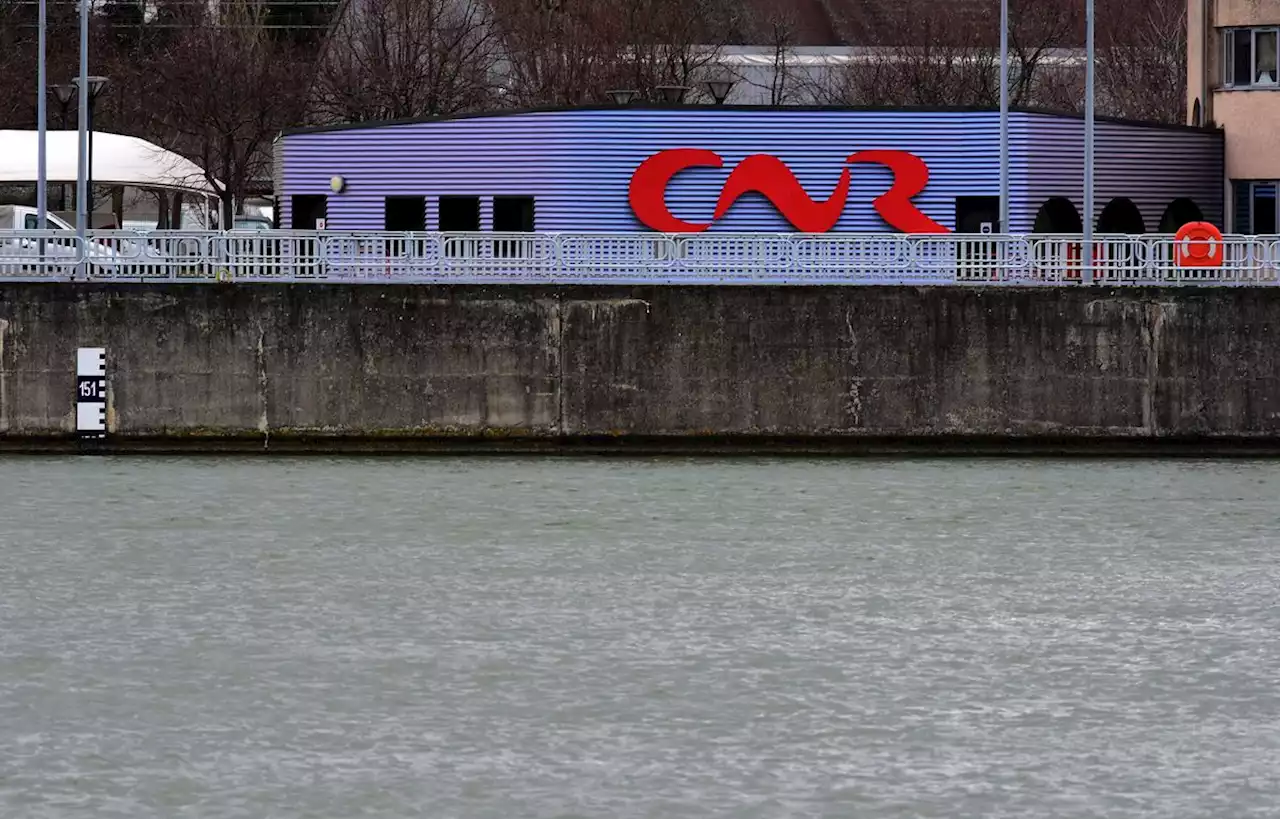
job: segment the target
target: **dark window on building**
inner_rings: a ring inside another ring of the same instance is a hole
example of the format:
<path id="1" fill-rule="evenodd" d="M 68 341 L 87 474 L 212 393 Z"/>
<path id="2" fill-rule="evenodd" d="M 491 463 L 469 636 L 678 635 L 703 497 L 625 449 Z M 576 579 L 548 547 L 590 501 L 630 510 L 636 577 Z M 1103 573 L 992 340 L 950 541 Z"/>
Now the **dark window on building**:
<path id="1" fill-rule="evenodd" d="M 1224 66 L 1223 79 L 1226 86 L 1238 88 L 1278 86 L 1277 53 L 1280 30 L 1274 27 L 1229 29 L 1225 31 L 1223 37 Z"/>
<path id="2" fill-rule="evenodd" d="M 1234 85 L 1247 86 L 1251 84 L 1250 79 L 1252 71 L 1252 30 L 1247 30 L 1230 32 L 1229 39 L 1232 56 L 1229 65 L 1231 73 L 1228 77 L 1228 84 Z"/>
<path id="3" fill-rule="evenodd" d="M 296 230 L 317 230 L 317 221 L 327 217 L 327 196 L 321 195 L 294 195 L 291 199 L 291 219 L 290 228 Z"/>
<path id="4" fill-rule="evenodd" d="M 481 229 L 480 207 L 480 198 L 472 196 L 444 196 L 439 198 L 439 232 L 475 232 Z"/>
<path id="5" fill-rule="evenodd" d="M 1134 202 L 1127 198 L 1119 197 L 1108 202 L 1099 215 L 1096 225 L 1097 232 L 1107 234 L 1141 235 L 1146 232 L 1143 216 Z"/>
<path id="6" fill-rule="evenodd" d="M 998 196 L 962 196 L 955 199 L 955 216 L 956 232 L 963 233 L 1001 233 L 1003 227 L 999 225 L 1000 209 L 1000 200 Z"/>
<path id="7" fill-rule="evenodd" d="M 1280 192 L 1280 183 L 1270 180 L 1263 181 L 1233 180 L 1233 215 L 1232 224 L 1233 232 L 1246 235 L 1274 235 L 1280 232 L 1280 209 L 1277 205 L 1277 197 Z"/>
<path id="8" fill-rule="evenodd" d="M 1232 232 L 1237 234 L 1246 235 L 1250 233 L 1251 218 L 1250 195 L 1251 187 L 1249 182 L 1243 181 L 1232 181 Z"/>
<path id="9" fill-rule="evenodd" d="M 535 230 L 535 211 L 534 198 L 527 196 L 500 196 L 494 198 L 494 232 L 530 232 Z"/>
<path id="10" fill-rule="evenodd" d="M 385 198 L 384 228 L 388 231 L 422 231 L 426 229 L 426 198 L 419 196 L 414 197 L 398 196 Z"/>
<path id="11" fill-rule="evenodd" d="M 1000 197 L 980 196 L 956 197 L 955 204 L 956 233 L 967 234 L 999 233 Z M 957 261 L 961 264 L 958 275 L 963 279 L 989 279 L 997 274 L 995 259 L 999 249 L 995 242 L 973 239 L 956 245 Z"/>
<path id="12" fill-rule="evenodd" d="M 1065 197 L 1054 197 L 1045 201 L 1038 210 L 1033 226 L 1033 233 L 1042 234 L 1080 234 L 1083 230 L 1083 223 L 1079 212 L 1073 202 Z"/>
<path id="13" fill-rule="evenodd" d="M 1273 182 L 1257 182 L 1252 185 L 1251 197 L 1252 201 L 1251 233 L 1255 235 L 1271 235 L 1277 233 L 1277 185 Z"/>

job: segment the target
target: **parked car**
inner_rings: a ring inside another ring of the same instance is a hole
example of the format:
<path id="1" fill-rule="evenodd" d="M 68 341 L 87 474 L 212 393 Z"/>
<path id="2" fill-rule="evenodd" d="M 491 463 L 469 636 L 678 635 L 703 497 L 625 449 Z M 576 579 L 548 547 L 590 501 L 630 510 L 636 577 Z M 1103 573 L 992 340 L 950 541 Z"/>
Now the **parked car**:
<path id="1" fill-rule="evenodd" d="M 49 276 L 68 275 L 83 258 L 78 250 L 74 227 L 56 216 L 47 213 L 44 229 L 40 227 L 39 214 L 37 208 L 15 205 L 0 205 L 0 276 Z M 115 237 L 88 239 L 83 256 L 96 271 L 110 275 L 132 275 L 137 271 L 167 263 L 167 257 L 146 241 Z M 31 233 L 30 238 L 24 237 L 22 233 Z"/>
<path id="2" fill-rule="evenodd" d="M 235 216 L 233 224 L 233 229 L 239 231 L 243 230 L 252 231 L 261 231 L 272 230 L 273 226 L 271 220 L 263 216 L 247 215 Z"/>

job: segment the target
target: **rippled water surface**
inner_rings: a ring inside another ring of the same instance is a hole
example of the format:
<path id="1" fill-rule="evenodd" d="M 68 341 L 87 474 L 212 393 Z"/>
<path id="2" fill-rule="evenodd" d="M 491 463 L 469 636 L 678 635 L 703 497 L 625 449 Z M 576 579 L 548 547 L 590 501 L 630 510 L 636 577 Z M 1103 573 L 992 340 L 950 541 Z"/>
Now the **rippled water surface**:
<path id="1" fill-rule="evenodd" d="M 859 817 L 1238 817 L 1280 815 L 1280 463 L 702 460 L 223 460 L 0 459 L 0 817 Z"/>

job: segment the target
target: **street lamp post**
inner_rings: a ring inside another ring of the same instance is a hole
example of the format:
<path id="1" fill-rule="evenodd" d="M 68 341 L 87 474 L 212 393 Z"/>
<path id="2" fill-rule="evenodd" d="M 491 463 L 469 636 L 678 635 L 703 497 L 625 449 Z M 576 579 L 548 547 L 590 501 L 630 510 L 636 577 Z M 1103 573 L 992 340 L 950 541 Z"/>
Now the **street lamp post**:
<path id="1" fill-rule="evenodd" d="M 1001 0 L 1000 27 L 1000 120 L 999 124 L 1000 136 L 1000 167 L 999 180 L 1000 186 L 999 233 L 1006 234 L 1010 233 L 1009 216 L 1010 212 L 1009 123 L 1009 49 L 1008 40 L 1009 18 L 1009 0 Z"/>
<path id="2" fill-rule="evenodd" d="M 678 105 L 683 103 L 686 95 L 690 89 L 688 86 L 674 85 L 663 85 L 655 88 L 664 103 L 670 105 Z"/>
<path id="3" fill-rule="evenodd" d="M 86 81 L 89 89 L 87 111 L 87 161 L 85 171 L 87 194 L 85 204 L 87 214 L 88 228 L 92 230 L 92 219 L 94 208 L 93 183 L 93 115 L 96 99 L 105 89 L 109 81 L 107 77 L 101 76 L 89 76 Z M 78 86 L 81 78 L 77 78 L 73 82 Z"/>
<path id="4" fill-rule="evenodd" d="M 78 241 L 82 250 L 85 246 L 85 236 L 87 228 L 88 214 L 85 208 L 88 153 L 87 134 L 89 95 L 89 85 L 88 81 L 90 4 L 89 0 L 80 0 L 79 31 L 78 121 L 77 216 L 76 224 Z M 82 274 L 87 277 L 88 270 L 87 265 L 81 264 Z"/>
<path id="5" fill-rule="evenodd" d="M 639 91 L 626 89 L 609 90 L 608 94 L 615 105 L 623 106 L 631 104 L 639 95 Z"/>
<path id="6" fill-rule="evenodd" d="M 1086 58 L 1084 182 L 1083 268 L 1082 283 L 1089 284 L 1093 283 L 1094 273 L 1093 243 L 1094 209 L 1095 121 L 1095 0 L 1086 0 Z"/>
<path id="7" fill-rule="evenodd" d="M 38 121 L 37 176 L 37 201 L 38 223 L 41 230 L 46 229 L 48 224 L 47 121 L 47 79 L 46 56 L 47 22 L 47 0 L 39 0 L 38 17 L 38 68 L 37 117 Z"/>
<path id="8" fill-rule="evenodd" d="M 60 126 L 65 130 L 68 128 L 69 122 L 68 111 L 75 92 L 75 85 L 71 84 L 57 84 L 49 87 L 50 92 L 59 105 Z"/>
<path id="9" fill-rule="evenodd" d="M 50 87 L 49 90 L 59 105 L 60 113 L 59 123 L 62 130 L 67 130 L 69 124 L 68 119 L 68 110 L 75 91 L 75 86 L 70 84 L 58 84 Z M 60 184 L 60 198 L 61 202 L 60 209 L 64 211 L 68 210 L 67 184 L 65 178 Z"/>

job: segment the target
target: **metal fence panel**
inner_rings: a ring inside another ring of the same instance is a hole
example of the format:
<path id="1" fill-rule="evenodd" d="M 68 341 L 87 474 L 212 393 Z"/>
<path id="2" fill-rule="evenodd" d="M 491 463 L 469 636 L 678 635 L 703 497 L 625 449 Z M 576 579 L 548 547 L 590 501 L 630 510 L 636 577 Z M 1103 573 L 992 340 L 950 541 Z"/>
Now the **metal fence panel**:
<path id="1" fill-rule="evenodd" d="M 65 231 L 0 231 L 0 280 L 27 281 L 102 280 L 124 282 L 158 281 L 483 283 L 818 284 L 847 285 L 898 284 L 1011 285 L 1074 285 L 1083 281 L 1082 237 L 1075 235 L 728 234 L 578 233 L 425 233 L 310 231 L 90 231 L 84 241 Z M 1092 264 L 1095 284 L 1104 285 L 1233 285 L 1266 286 L 1280 284 L 1280 236 L 1224 236 L 1220 263 L 1197 267 L 1170 236 L 1095 236 Z"/>
<path id="2" fill-rule="evenodd" d="M 0 279 L 16 281 L 56 281 L 71 278 L 84 258 L 83 248 L 78 237 L 62 231 L 41 230 L 21 231 L 0 231 Z"/>

